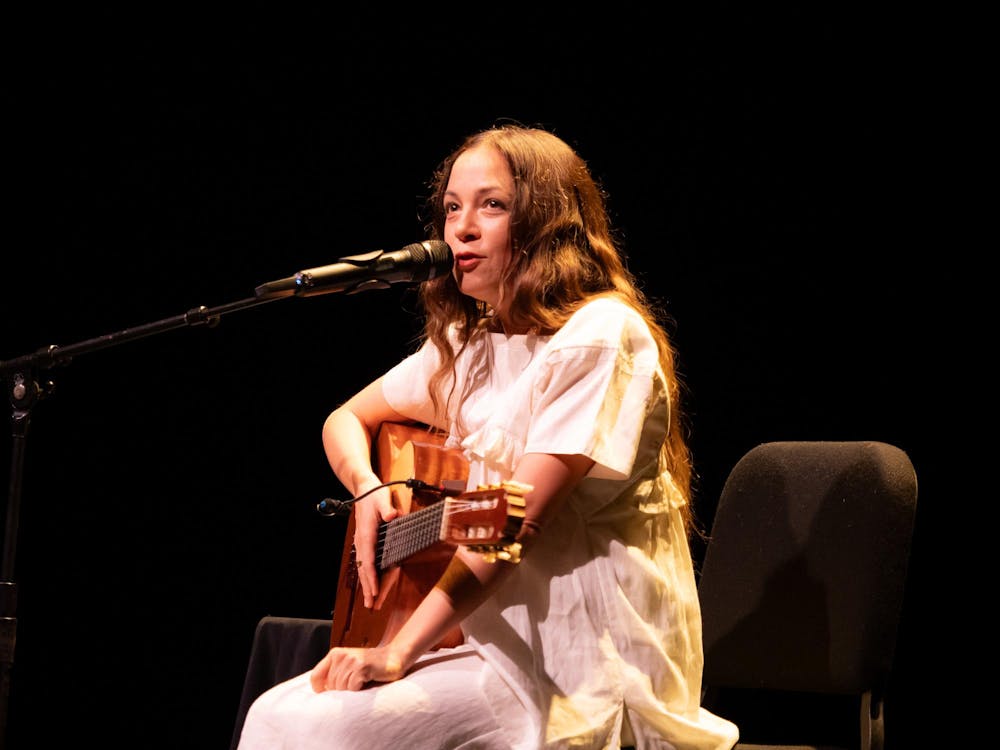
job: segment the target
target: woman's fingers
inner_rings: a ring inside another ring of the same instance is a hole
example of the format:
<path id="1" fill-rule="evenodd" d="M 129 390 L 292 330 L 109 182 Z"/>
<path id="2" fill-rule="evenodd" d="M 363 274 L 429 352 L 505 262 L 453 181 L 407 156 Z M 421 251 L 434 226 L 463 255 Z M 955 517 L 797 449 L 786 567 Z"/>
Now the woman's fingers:
<path id="1" fill-rule="evenodd" d="M 362 588 L 364 606 L 369 609 L 381 605 L 384 596 L 376 602 L 383 587 L 380 582 L 380 571 L 375 567 L 376 547 L 379 527 L 382 522 L 390 521 L 399 515 L 399 511 L 393 506 L 390 492 L 386 487 L 355 503 L 355 525 L 354 544 L 358 578 Z"/>
<path id="2" fill-rule="evenodd" d="M 326 690 L 326 682 L 332 658 L 332 649 L 321 659 L 311 671 L 310 676 L 310 683 L 313 690 L 318 693 Z"/>
<path id="3" fill-rule="evenodd" d="M 310 674 L 310 682 L 314 692 L 323 692 L 329 690 L 360 690 L 371 681 L 392 681 L 402 676 L 402 670 L 397 667 L 392 669 L 386 667 L 387 651 L 383 648 L 355 648 L 333 648 L 319 661 Z"/>

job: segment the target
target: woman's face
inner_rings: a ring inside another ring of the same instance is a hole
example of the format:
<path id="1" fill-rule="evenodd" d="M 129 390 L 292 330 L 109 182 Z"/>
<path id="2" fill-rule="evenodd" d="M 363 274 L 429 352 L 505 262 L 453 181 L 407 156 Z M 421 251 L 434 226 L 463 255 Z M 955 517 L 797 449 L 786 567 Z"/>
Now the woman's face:
<path id="1" fill-rule="evenodd" d="M 501 276 L 511 256 L 510 212 L 514 197 L 514 180 L 506 161 L 496 149 L 490 146 L 479 146 L 462 153 L 453 164 L 444 196 L 445 225 L 444 238 L 454 254 L 454 275 L 462 293 L 492 306 L 497 314 L 501 314 Z"/>

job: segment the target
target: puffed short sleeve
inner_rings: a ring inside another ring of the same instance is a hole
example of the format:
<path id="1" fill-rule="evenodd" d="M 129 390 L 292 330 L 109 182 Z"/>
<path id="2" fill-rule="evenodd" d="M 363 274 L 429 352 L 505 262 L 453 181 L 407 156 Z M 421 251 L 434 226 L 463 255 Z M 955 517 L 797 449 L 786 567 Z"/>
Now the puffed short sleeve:
<path id="1" fill-rule="evenodd" d="M 596 302 L 582 309 L 560 333 L 565 334 L 549 354 L 534 386 L 532 415 L 524 452 L 574 453 L 586 455 L 596 462 L 589 476 L 594 478 L 623 479 L 630 476 L 642 433 L 655 396 L 662 396 L 662 390 L 654 387 L 658 371 L 658 349 L 642 318 L 629 308 L 609 300 Z"/>
<path id="2" fill-rule="evenodd" d="M 418 350 L 405 358 L 392 368 L 384 375 L 382 383 L 383 394 L 390 406 L 397 412 L 410 419 L 426 424 L 441 427 L 435 417 L 432 404 L 428 395 L 430 379 L 438 367 L 441 358 L 435 346 L 426 340 Z"/>

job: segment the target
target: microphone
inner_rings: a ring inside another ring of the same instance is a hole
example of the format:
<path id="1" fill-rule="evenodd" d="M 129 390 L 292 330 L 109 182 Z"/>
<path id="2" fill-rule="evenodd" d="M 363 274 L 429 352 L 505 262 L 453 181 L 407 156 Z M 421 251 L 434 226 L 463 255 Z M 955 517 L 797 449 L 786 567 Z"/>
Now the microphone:
<path id="1" fill-rule="evenodd" d="M 346 500 L 341 500 L 330 498 L 325 498 L 316 505 L 316 510 L 323 516 L 349 515 L 354 503 L 379 489 L 393 485 L 404 484 L 412 490 L 424 491 L 446 496 L 455 496 L 464 492 L 464 483 L 460 480 L 445 480 L 440 487 L 416 478 L 411 478 L 403 480 L 393 480 L 380 485 L 359 496 Z"/>
<path id="2" fill-rule="evenodd" d="M 292 276 L 262 284 L 255 289 L 255 297 L 268 299 L 292 296 L 306 297 L 337 292 L 351 294 L 372 289 L 387 289 L 392 284 L 401 283 L 408 284 L 424 282 L 449 272 L 454 264 L 451 248 L 444 241 L 428 240 L 410 244 L 397 251 L 387 253 L 381 250 L 341 258 L 334 264 L 303 270 Z"/>
<path id="3" fill-rule="evenodd" d="M 343 516 L 349 515 L 351 511 L 351 507 L 356 499 L 346 500 L 339 500 L 331 498 L 325 498 L 316 505 L 316 509 L 321 515 L 328 516 L 332 516 L 336 515 Z"/>

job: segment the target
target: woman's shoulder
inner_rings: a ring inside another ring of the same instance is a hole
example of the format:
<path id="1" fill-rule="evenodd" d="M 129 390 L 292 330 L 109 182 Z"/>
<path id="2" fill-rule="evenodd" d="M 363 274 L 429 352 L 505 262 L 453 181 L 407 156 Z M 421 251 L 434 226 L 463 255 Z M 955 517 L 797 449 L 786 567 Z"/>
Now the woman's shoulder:
<path id="1" fill-rule="evenodd" d="M 657 344 L 654 335 L 642 314 L 627 302 L 615 297 L 600 297 L 589 301 L 576 310 L 563 327 L 551 337 L 548 347 L 551 358 L 561 361 L 569 352 L 579 352 L 585 349 L 609 352 L 627 352 L 630 359 L 637 356 L 649 357 L 652 362 L 658 358 Z"/>
<path id="2" fill-rule="evenodd" d="M 619 296 L 611 294 L 603 294 L 603 295 L 592 298 L 582 304 L 578 309 L 574 315 L 606 315 L 610 314 L 617 315 L 639 315 L 638 311 L 631 305 Z"/>
<path id="3" fill-rule="evenodd" d="M 593 336 L 610 335 L 617 338 L 626 332 L 630 335 L 649 336 L 649 327 L 643 315 L 634 307 L 619 297 L 607 295 L 589 300 L 574 312 L 563 328 L 562 332 L 589 331 Z"/>

